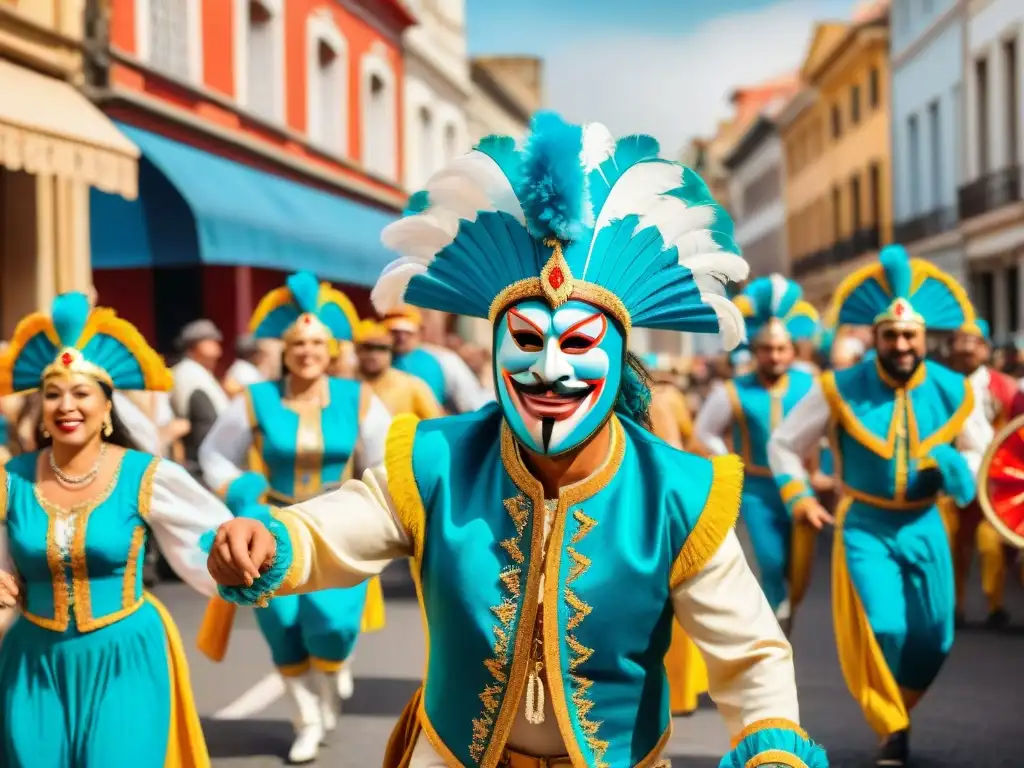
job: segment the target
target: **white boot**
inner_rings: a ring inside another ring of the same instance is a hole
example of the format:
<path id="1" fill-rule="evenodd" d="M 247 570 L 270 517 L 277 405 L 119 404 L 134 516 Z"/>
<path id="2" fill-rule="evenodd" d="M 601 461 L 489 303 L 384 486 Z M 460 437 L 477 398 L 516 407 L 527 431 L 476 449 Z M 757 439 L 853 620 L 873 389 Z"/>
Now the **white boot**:
<path id="1" fill-rule="evenodd" d="M 343 701 L 351 699 L 354 694 L 354 679 L 351 670 L 351 655 L 339 672 L 337 678 L 337 693 Z"/>
<path id="2" fill-rule="evenodd" d="M 322 672 L 317 672 L 318 682 L 319 703 L 323 727 L 326 733 L 333 731 L 337 726 L 340 703 L 338 689 L 338 679 L 342 672 Z"/>
<path id="3" fill-rule="evenodd" d="M 315 761 L 325 736 L 325 731 L 322 714 L 321 699 L 313 676 L 308 674 L 300 677 L 284 677 L 286 687 L 296 706 L 297 716 L 295 723 L 296 736 L 289 753 L 289 762 L 293 764 L 303 764 Z"/>

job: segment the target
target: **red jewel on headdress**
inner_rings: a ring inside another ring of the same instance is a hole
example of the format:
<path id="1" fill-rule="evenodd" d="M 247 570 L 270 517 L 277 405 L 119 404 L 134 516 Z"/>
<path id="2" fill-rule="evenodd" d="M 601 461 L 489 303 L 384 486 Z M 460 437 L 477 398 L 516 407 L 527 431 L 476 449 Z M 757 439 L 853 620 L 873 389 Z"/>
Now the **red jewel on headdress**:
<path id="1" fill-rule="evenodd" d="M 307 314 L 307 315 L 304 316 L 303 320 L 306 325 L 307 325 L 311 324 L 312 320 L 311 316 Z"/>
<path id="2" fill-rule="evenodd" d="M 548 281 L 551 287 L 557 290 L 564 282 L 564 275 L 560 267 L 556 266 L 548 272 Z"/>
<path id="3" fill-rule="evenodd" d="M 73 361 L 72 355 L 68 352 L 64 352 L 61 356 L 61 361 L 64 366 L 70 366 Z"/>
<path id="4" fill-rule="evenodd" d="M 897 318 L 901 318 L 904 314 L 905 310 L 905 305 L 902 303 L 897 303 L 894 309 L 894 313 Z"/>

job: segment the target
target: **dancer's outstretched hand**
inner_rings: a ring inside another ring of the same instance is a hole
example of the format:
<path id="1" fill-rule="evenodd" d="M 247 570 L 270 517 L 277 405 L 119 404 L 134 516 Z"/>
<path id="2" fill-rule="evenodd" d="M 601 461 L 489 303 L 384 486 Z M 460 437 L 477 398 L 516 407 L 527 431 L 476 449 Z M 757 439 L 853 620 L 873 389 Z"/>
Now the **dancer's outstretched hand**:
<path id="1" fill-rule="evenodd" d="M 208 555 L 208 570 L 215 581 L 224 587 L 251 586 L 260 575 L 271 567 L 276 551 L 276 543 L 272 534 L 264 524 L 257 519 L 239 517 L 220 525 Z"/>

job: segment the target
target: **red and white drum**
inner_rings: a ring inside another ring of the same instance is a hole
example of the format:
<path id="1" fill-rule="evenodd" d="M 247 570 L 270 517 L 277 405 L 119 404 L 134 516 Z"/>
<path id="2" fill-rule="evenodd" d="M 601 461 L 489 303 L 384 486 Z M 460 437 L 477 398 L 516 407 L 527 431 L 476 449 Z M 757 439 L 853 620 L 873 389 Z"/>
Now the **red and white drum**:
<path id="1" fill-rule="evenodd" d="M 1017 548 L 1024 549 L 1024 414 L 1013 420 L 999 431 L 984 455 L 978 479 L 978 500 L 987 519 L 1008 542 Z"/>

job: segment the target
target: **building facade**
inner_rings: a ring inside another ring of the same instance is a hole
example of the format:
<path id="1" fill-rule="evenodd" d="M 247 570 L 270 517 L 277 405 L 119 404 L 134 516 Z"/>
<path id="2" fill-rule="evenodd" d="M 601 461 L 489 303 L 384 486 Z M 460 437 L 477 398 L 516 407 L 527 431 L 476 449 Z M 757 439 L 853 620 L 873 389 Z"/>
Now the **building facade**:
<path id="1" fill-rule="evenodd" d="M 729 175 L 729 199 L 736 228 L 735 236 L 751 268 L 751 276 L 755 277 L 775 272 L 788 273 L 784 189 L 784 168 L 782 144 L 774 119 L 798 89 L 798 80 L 790 77 L 776 81 L 771 89 L 761 88 L 761 102 L 767 102 L 758 114 L 746 120 L 746 127 L 723 160 Z"/>
<path id="2" fill-rule="evenodd" d="M 965 21 L 963 82 L 965 97 L 964 141 L 961 146 L 962 181 L 958 194 L 959 215 L 972 296 L 980 314 L 990 319 L 996 342 L 1022 341 L 1022 303 L 1024 299 L 1024 198 L 1022 194 L 1022 160 L 1024 153 L 1024 6 L 1019 0 L 968 0 L 964 5 Z"/>
<path id="3" fill-rule="evenodd" d="M 117 308 L 167 351 L 182 324 L 203 315 L 215 321 L 229 339 L 245 328 L 257 300 L 293 270 L 307 269 L 347 291 L 361 313 L 369 313 L 368 290 L 389 258 L 379 241 L 380 229 L 402 209 L 404 77 L 402 36 L 415 19 L 397 0 L 124 0 L 111 0 L 105 25 L 98 24 L 92 96 L 142 151 L 138 201 L 131 204 L 94 193 L 92 209 L 92 256 L 99 299 Z"/>
<path id="4" fill-rule="evenodd" d="M 960 182 L 959 149 L 962 137 L 963 91 L 963 17 L 961 3 L 955 0 L 921 3 L 914 0 L 893 0 L 891 11 L 890 49 L 892 74 L 892 119 L 894 240 L 908 247 L 912 255 L 927 258 L 962 281 L 965 276 L 962 239 L 958 229 L 957 189 Z"/>
<path id="5" fill-rule="evenodd" d="M 820 24 L 816 29 L 801 72 L 806 87 L 783 112 L 780 123 L 786 154 L 788 214 L 787 232 L 793 277 L 802 283 L 807 299 L 821 308 L 826 305 L 836 284 L 852 270 L 874 260 L 881 245 L 892 241 L 888 41 L 888 4 L 877 2 L 860 11 L 851 22 Z"/>
<path id="6" fill-rule="evenodd" d="M 48 309 L 55 294 L 71 290 L 89 291 L 92 283 L 89 250 L 89 188 L 131 199 L 137 194 L 137 149 L 79 90 L 84 78 L 83 48 L 87 5 L 83 0 L 3 0 L 0 4 L 0 337 L 9 338 L 17 321 L 28 312 Z"/>

